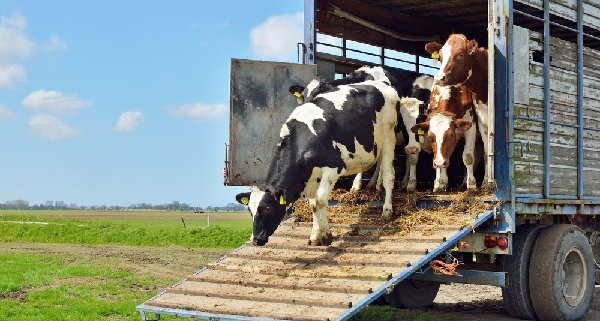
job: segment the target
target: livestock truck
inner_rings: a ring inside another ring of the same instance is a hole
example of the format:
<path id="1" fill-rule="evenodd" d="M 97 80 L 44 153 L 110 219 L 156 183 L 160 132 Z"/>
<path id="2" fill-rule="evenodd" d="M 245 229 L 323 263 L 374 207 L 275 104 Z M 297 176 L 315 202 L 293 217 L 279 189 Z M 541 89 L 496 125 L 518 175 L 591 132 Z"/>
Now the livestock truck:
<path id="1" fill-rule="evenodd" d="M 229 146 L 226 152 L 226 185 L 249 186 L 264 179 L 279 135 L 279 129 L 297 103 L 288 91 L 289 85 L 306 84 L 316 75 L 326 80 L 338 79 L 364 65 L 379 65 L 432 74 L 439 68 L 423 46 L 430 41 L 444 42 L 451 33 L 462 33 L 488 49 L 488 110 L 489 146 L 493 146 L 483 162 L 491 174 L 492 180 L 478 183 L 495 186 L 489 196 L 497 205 L 473 217 L 469 229 L 437 226 L 431 239 L 439 238 L 437 245 L 418 244 L 424 251 L 415 258 L 405 258 L 413 243 L 428 242 L 429 237 L 380 238 L 376 240 L 348 234 L 341 244 L 332 244 L 331 248 L 307 247 L 299 237 L 308 237 L 310 227 L 288 222 L 283 223 L 265 247 L 246 245 L 138 307 L 144 321 L 150 313 L 225 320 L 328 319 L 345 320 L 370 303 L 383 296 L 393 306 L 406 308 L 425 307 L 433 302 L 441 283 L 456 282 L 500 286 L 508 315 L 523 319 L 556 320 L 580 320 L 588 313 L 596 283 L 600 282 L 600 3 L 594 0 L 484 0 L 430 1 L 408 0 L 304 0 L 304 40 L 297 45 L 299 63 L 285 63 L 231 59 L 231 105 Z M 444 254 L 462 258 L 461 276 L 432 274 L 427 264 Z M 376 229 L 359 223 L 351 226 L 341 226 L 337 232 Z M 337 296 L 341 293 L 363 293 L 339 306 Z M 431 195 L 418 203 L 425 207 L 444 198 L 439 195 Z M 419 189 L 431 189 L 430 182 L 421 175 Z M 364 284 L 381 272 L 385 274 L 378 284 Z M 431 169 L 431 162 L 426 159 L 421 168 Z M 461 171 L 455 171 L 456 181 L 460 181 Z M 222 291 L 210 291 L 216 283 Z M 397 177 L 401 176 L 402 166 L 397 166 Z M 407 193 L 399 188 L 393 193 Z M 387 255 L 367 257 L 382 252 Z"/>

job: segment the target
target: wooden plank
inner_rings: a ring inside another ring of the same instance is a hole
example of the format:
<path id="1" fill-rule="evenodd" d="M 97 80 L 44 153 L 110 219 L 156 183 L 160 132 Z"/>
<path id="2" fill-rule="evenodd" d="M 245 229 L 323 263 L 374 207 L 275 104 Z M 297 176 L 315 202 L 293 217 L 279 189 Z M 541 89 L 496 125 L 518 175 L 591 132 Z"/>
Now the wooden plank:
<path id="1" fill-rule="evenodd" d="M 244 300 L 215 298 L 209 297 L 201 297 L 176 293 L 165 293 L 162 295 L 146 302 L 146 305 L 166 308 L 181 309 L 219 314 L 244 316 L 286 320 L 308 321 L 309 320 L 333 320 L 347 309 L 343 308 L 335 308 L 316 306 L 312 306 Z"/>
<path id="2" fill-rule="evenodd" d="M 516 188 L 516 193 L 535 194 L 541 194 L 543 191 L 543 174 L 541 170 L 536 170 L 538 166 L 533 166 L 528 162 L 520 162 L 516 160 L 515 161 L 514 180 Z"/>
<path id="3" fill-rule="evenodd" d="M 362 265 L 369 264 L 377 266 L 392 266 L 405 265 L 407 256 L 422 256 L 428 252 L 424 250 L 406 250 L 388 251 L 384 250 L 378 251 L 348 251 L 333 248 L 329 251 L 323 252 L 300 250 L 279 249 L 275 248 L 264 249 L 253 246 L 246 246 L 242 250 L 230 254 L 229 257 L 264 261 L 281 261 L 299 264 L 308 265 L 332 263 L 338 265 Z"/>
<path id="4" fill-rule="evenodd" d="M 353 280 L 334 278 L 318 278 L 287 277 L 276 275 L 272 275 L 242 272 L 205 269 L 200 273 L 193 275 L 187 277 L 187 281 L 204 282 L 230 284 L 239 284 L 247 286 L 256 286 L 272 288 L 297 289 L 311 290 L 325 292 L 339 292 L 365 295 L 371 293 L 374 288 L 380 286 L 381 282 L 377 281 Z"/>
<path id="5" fill-rule="evenodd" d="M 515 25 L 513 29 L 514 71 L 514 100 L 515 104 L 529 104 L 529 49 L 528 45 L 529 41 L 529 30 Z"/>
<path id="6" fill-rule="evenodd" d="M 577 21 L 576 8 L 577 10 L 576 0 L 550 0 L 550 13 L 574 22 Z M 583 3 L 583 9 L 584 13 L 583 24 L 594 29 L 600 29 L 600 9 L 598 3 L 593 0 L 585 0 Z M 518 2 L 523 3 L 543 11 L 543 0 L 518 0 Z"/>
<path id="7" fill-rule="evenodd" d="M 584 169 L 583 174 L 585 178 L 583 182 L 583 190 L 584 196 L 600 197 L 600 171 L 598 171 L 599 167 L 597 165 L 598 161 L 594 160 L 594 164 L 591 164 L 592 160 L 584 160 Z"/>
<path id="8" fill-rule="evenodd" d="M 364 265 L 358 264 L 354 265 L 339 263 L 334 261 L 330 261 L 312 264 L 303 262 L 268 261 L 267 262 L 241 258 L 227 258 L 226 262 L 213 263 L 208 266 L 216 270 L 235 271 L 297 277 L 315 277 L 338 278 L 356 278 L 362 280 L 379 280 L 384 281 L 390 278 L 395 273 L 397 273 L 410 264 L 416 262 L 421 256 L 406 256 L 405 261 L 393 266 L 391 265 Z"/>
<path id="9" fill-rule="evenodd" d="M 371 240 L 347 241 L 349 240 L 335 240 L 329 247 L 311 247 L 312 251 L 330 252 L 341 251 L 348 253 L 371 253 L 384 252 L 390 254 L 421 253 L 429 251 L 443 243 L 443 238 L 435 237 L 429 241 L 425 240 L 413 241 L 405 239 L 400 239 L 397 241 L 387 241 L 383 242 Z M 267 245 L 271 248 L 295 250 L 306 249 L 306 246 L 298 244 L 290 244 L 285 238 L 271 237 Z"/>
<path id="10" fill-rule="evenodd" d="M 188 281 L 182 283 L 176 287 L 172 288 L 166 289 L 167 293 L 176 293 L 204 297 L 210 297 L 228 299 L 248 300 L 275 303 L 280 303 L 327 307 L 336 308 L 349 308 L 363 298 L 365 294 L 353 294 L 341 292 L 321 292 L 312 290 L 298 289 L 290 289 L 248 286 L 236 284 L 218 284 L 207 282 Z"/>

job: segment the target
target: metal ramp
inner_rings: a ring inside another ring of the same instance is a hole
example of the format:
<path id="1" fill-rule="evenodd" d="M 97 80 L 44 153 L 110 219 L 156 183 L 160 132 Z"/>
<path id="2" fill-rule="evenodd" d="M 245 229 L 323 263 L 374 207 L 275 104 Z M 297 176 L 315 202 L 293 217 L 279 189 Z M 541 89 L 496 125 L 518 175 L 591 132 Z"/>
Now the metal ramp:
<path id="1" fill-rule="evenodd" d="M 306 245 L 312 223 L 298 223 L 292 218 L 284 222 L 270 239 L 268 244 L 262 247 L 246 244 L 216 262 L 209 265 L 170 288 L 165 290 L 137 307 L 143 320 L 159 320 L 161 315 L 173 315 L 181 317 L 214 320 L 347 320 L 395 285 L 415 272 L 423 270 L 433 258 L 453 247 L 462 238 L 493 215 L 493 209 L 472 217 L 472 225 L 467 227 L 451 226 L 416 226 L 408 236 L 380 235 L 381 226 L 365 224 L 332 224 L 331 228 L 334 235 L 334 243 L 328 247 L 318 247 Z"/>

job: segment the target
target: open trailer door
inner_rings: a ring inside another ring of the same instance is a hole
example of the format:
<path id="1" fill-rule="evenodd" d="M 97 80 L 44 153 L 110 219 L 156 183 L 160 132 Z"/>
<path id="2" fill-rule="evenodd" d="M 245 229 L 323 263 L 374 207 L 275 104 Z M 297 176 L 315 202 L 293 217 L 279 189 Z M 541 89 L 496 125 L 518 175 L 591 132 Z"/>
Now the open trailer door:
<path id="1" fill-rule="evenodd" d="M 278 140 L 281 127 L 294 108 L 298 105 L 296 98 L 289 91 L 289 86 L 298 84 L 304 86 L 317 75 L 317 65 L 231 59 L 230 84 L 230 112 L 229 135 L 229 148 L 226 162 L 227 170 L 226 184 L 232 186 L 249 186 L 264 180 Z"/>

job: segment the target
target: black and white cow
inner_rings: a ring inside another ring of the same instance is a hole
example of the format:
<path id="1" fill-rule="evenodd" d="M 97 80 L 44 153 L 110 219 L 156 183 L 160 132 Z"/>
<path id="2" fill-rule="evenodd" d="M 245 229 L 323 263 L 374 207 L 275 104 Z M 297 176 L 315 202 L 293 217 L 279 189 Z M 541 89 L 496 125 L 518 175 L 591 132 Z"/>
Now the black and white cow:
<path id="1" fill-rule="evenodd" d="M 328 82 L 323 81 L 311 82 L 305 86 L 299 85 L 293 85 L 289 87 L 289 92 L 295 96 L 299 104 L 310 101 L 318 95 L 327 91 L 334 87 L 362 82 L 370 80 L 379 80 L 388 82 L 391 86 L 395 88 L 399 97 L 403 97 L 410 96 L 413 92 L 413 82 L 421 75 L 415 72 L 399 69 L 384 68 L 380 66 L 364 66 L 359 68 L 345 77 Z"/>
<path id="2" fill-rule="evenodd" d="M 405 175 L 402 182 L 402 187 L 412 190 L 416 190 L 416 166 L 421 146 L 427 150 L 429 142 L 418 142 L 409 131 L 417 122 L 426 119 L 425 111 L 428 105 L 430 92 L 433 82 L 433 77 L 406 70 L 389 68 L 364 66 L 344 77 L 330 82 L 325 82 L 321 80 L 314 80 L 308 83 L 306 87 L 299 85 L 290 86 L 289 91 L 296 97 L 299 104 L 312 100 L 316 96 L 340 85 L 349 84 L 370 80 L 379 80 L 389 83 L 397 92 L 399 97 L 409 96 L 416 99 L 402 99 L 398 116 L 398 125 L 396 129 L 397 137 L 397 145 L 405 146 L 405 151 L 408 156 Z M 379 175 L 379 167 L 377 166 L 373 175 L 367 186 L 375 186 L 379 189 L 381 182 Z M 362 173 L 357 173 L 350 191 L 356 191 L 361 189 L 362 181 Z"/>
<path id="3" fill-rule="evenodd" d="M 248 206 L 253 218 L 253 227 L 252 242 L 257 245 L 264 245 L 284 218 L 287 209 L 298 199 L 306 198 L 313 212 L 313 226 L 310 238 L 310 245 L 329 245 L 333 241 L 326 214 L 330 193 L 339 177 L 357 174 L 368 169 L 379 160 L 381 164 L 382 179 L 385 192 L 383 211 L 384 218 L 389 219 L 392 215 L 392 191 L 394 183 L 394 173 L 393 164 L 395 141 L 395 128 L 397 121 L 397 106 L 399 99 L 395 89 L 384 81 L 367 81 L 360 83 L 338 86 L 316 96 L 311 100 L 295 108 L 281 128 L 279 141 L 266 178 L 263 185 L 252 187 L 250 193 L 241 193 L 236 196 L 237 201 Z"/>

